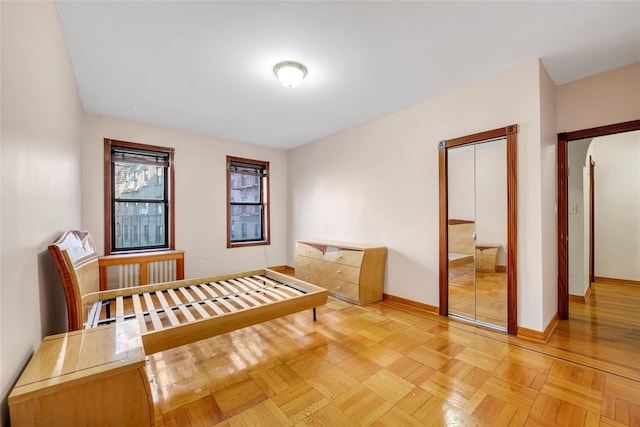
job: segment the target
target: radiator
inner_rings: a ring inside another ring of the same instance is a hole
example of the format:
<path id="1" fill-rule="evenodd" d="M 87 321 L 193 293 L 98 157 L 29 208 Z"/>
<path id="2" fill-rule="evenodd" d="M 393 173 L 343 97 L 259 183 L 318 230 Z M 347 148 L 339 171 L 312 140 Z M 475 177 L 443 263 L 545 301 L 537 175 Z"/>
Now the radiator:
<path id="1" fill-rule="evenodd" d="M 140 264 L 122 264 L 107 266 L 106 271 L 107 276 L 106 287 L 108 289 L 128 288 L 139 285 L 140 281 Z M 147 264 L 147 283 L 150 284 L 176 280 L 176 260 L 153 261 Z"/>
<path id="2" fill-rule="evenodd" d="M 150 262 L 148 265 L 148 283 L 158 283 L 176 280 L 176 264 L 175 260 L 167 260 L 165 261 L 160 261 Z"/>

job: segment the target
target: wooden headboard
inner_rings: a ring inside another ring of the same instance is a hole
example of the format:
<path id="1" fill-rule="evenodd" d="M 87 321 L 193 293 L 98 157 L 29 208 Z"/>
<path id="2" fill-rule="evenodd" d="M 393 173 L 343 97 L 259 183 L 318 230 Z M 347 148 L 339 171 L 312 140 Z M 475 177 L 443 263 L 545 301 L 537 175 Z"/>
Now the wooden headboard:
<path id="1" fill-rule="evenodd" d="M 82 296 L 90 293 L 99 291 L 99 274 L 98 259 L 91 235 L 86 231 L 78 231 L 74 230 L 65 233 L 48 247 L 61 279 L 67 304 L 68 331 L 83 329 L 83 307 Z"/>

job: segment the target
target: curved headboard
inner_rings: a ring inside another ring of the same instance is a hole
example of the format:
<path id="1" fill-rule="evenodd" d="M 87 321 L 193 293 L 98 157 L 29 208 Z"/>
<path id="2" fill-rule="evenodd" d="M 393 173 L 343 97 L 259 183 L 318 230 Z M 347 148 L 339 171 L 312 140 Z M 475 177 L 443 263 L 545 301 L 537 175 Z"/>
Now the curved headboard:
<path id="1" fill-rule="evenodd" d="M 99 291 L 99 276 L 98 259 L 92 237 L 89 232 L 85 231 L 72 230 L 65 233 L 48 247 L 61 279 L 66 299 L 68 324 L 69 331 L 82 329 L 85 316 L 83 312 L 82 296 L 90 293 Z"/>

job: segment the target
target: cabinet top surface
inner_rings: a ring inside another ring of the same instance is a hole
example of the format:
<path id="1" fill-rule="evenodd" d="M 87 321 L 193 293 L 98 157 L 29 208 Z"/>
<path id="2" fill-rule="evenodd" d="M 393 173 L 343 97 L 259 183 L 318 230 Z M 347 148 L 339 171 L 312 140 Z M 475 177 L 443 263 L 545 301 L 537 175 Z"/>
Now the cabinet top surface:
<path id="1" fill-rule="evenodd" d="M 125 322 L 46 337 L 31 359 L 16 385 L 13 394 L 19 393 L 20 387 L 28 386 L 38 382 L 52 380 L 59 383 L 106 372 L 115 368 L 129 366 L 133 367 L 144 366 L 145 360 L 138 325 L 134 320 Z"/>
<path id="2" fill-rule="evenodd" d="M 326 240 L 314 240 L 300 239 L 295 241 L 298 243 L 302 243 L 307 244 L 329 246 L 342 248 L 349 249 L 364 250 L 369 249 L 386 249 L 386 247 L 378 245 L 349 242 Z"/>

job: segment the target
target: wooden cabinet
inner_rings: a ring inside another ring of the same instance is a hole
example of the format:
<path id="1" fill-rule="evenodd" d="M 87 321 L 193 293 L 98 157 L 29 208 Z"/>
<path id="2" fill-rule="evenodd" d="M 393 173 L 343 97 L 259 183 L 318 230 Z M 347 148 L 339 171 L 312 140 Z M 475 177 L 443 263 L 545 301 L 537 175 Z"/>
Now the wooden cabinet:
<path id="1" fill-rule="evenodd" d="M 145 357 L 137 322 L 127 321 L 98 328 L 83 330 L 46 337 L 28 364 L 8 398 L 11 426 L 108 426 L 148 426 L 154 424 L 154 410 L 150 387 L 145 368 Z"/>
<path id="2" fill-rule="evenodd" d="M 296 244 L 295 267 L 295 277 L 327 289 L 332 296 L 357 304 L 365 304 L 381 300 L 383 295 L 384 271 L 387 251 L 386 247 L 329 241 L 298 240 Z"/>

